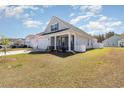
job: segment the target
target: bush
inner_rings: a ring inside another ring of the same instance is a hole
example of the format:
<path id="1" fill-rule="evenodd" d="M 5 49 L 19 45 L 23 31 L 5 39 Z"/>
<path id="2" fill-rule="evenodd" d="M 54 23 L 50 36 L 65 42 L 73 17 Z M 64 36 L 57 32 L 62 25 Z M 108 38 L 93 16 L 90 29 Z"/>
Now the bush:
<path id="1" fill-rule="evenodd" d="M 64 47 L 62 47 L 62 52 L 65 53 L 66 52 L 66 48 Z"/>
<path id="2" fill-rule="evenodd" d="M 2 49 L 2 46 L 0 46 L 0 49 Z"/>
<path id="3" fill-rule="evenodd" d="M 27 45 L 24 45 L 23 48 L 27 48 Z"/>
<path id="4" fill-rule="evenodd" d="M 10 47 L 15 48 L 17 47 L 14 45 Z"/>

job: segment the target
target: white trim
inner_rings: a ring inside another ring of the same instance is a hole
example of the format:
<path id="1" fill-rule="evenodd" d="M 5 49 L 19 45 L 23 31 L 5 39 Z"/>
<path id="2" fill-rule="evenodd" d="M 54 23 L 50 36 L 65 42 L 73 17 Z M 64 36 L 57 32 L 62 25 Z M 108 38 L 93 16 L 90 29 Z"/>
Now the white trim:
<path id="1" fill-rule="evenodd" d="M 69 32 L 68 37 L 68 51 L 71 51 L 71 34 Z"/>
<path id="2" fill-rule="evenodd" d="M 74 35 L 74 52 L 76 49 L 76 34 L 72 34 Z"/>
<path id="3" fill-rule="evenodd" d="M 54 50 L 56 50 L 56 34 L 54 37 Z"/>

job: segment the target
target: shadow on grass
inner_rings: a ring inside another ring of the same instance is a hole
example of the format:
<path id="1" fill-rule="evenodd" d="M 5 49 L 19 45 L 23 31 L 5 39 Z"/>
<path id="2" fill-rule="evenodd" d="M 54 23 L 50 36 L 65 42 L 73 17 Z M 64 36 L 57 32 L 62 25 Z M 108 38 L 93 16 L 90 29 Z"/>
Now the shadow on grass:
<path id="1" fill-rule="evenodd" d="M 54 55 L 59 57 L 64 58 L 75 55 L 76 54 L 83 53 L 81 52 L 66 52 L 54 51 L 50 52 L 44 51 L 45 52 L 41 51 L 34 51 L 28 54 L 49 54 Z M 93 49 L 88 49 L 85 51 L 91 51 L 95 49 Z"/>
<path id="2" fill-rule="evenodd" d="M 51 52 L 44 52 L 39 51 L 35 52 L 32 52 L 28 54 L 49 54 L 54 55 L 59 57 L 64 58 L 75 55 L 76 54 L 78 53 L 76 51 L 75 53 L 69 52 L 59 52 L 55 51 Z"/>
<path id="3" fill-rule="evenodd" d="M 92 49 L 86 49 L 86 52 L 94 50 L 96 50 L 95 48 L 90 48 Z M 99 49 L 100 50 L 105 48 L 97 48 L 97 50 Z"/>
<path id="4" fill-rule="evenodd" d="M 94 48 L 90 48 L 92 49 L 86 49 L 86 51 L 91 51 L 96 49 Z"/>

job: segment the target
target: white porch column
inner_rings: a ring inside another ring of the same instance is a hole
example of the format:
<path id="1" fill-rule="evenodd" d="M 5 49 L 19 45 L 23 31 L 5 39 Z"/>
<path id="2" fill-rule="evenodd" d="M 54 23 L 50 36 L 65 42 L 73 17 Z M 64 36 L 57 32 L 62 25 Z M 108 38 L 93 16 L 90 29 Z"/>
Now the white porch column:
<path id="1" fill-rule="evenodd" d="M 69 32 L 68 37 L 68 51 L 71 51 L 71 34 Z"/>
<path id="2" fill-rule="evenodd" d="M 54 38 L 55 41 L 54 44 L 55 42 L 54 46 L 54 50 L 56 50 L 56 35 Z"/>
<path id="3" fill-rule="evenodd" d="M 74 51 L 75 51 L 77 46 L 76 45 L 76 34 L 74 34 Z"/>

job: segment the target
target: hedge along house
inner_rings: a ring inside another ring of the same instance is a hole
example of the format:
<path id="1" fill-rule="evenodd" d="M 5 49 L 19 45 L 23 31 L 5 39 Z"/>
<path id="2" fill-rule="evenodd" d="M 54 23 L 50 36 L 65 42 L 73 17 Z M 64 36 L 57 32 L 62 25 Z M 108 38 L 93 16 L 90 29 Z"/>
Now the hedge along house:
<path id="1" fill-rule="evenodd" d="M 63 49 L 67 51 L 74 51 L 83 52 L 87 50 L 85 49 L 98 48 L 102 46 L 96 42 L 98 41 L 93 37 L 80 29 L 62 20 L 57 17 L 53 16 L 48 25 L 43 33 L 36 34 L 40 36 L 39 37 L 36 41 L 35 44 L 38 46 L 34 48 L 37 48 L 42 50 L 51 49 L 59 51 L 62 51 Z M 36 39 L 35 37 L 34 39 Z"/>

